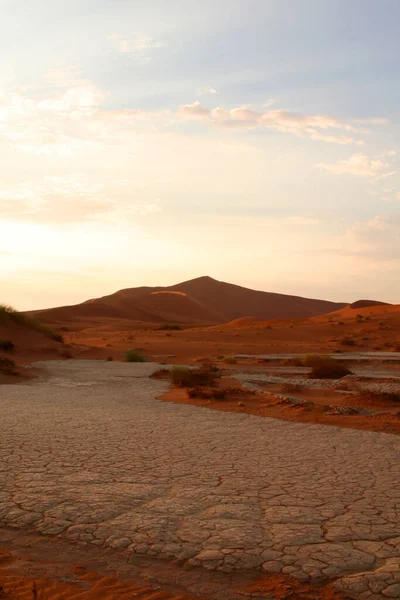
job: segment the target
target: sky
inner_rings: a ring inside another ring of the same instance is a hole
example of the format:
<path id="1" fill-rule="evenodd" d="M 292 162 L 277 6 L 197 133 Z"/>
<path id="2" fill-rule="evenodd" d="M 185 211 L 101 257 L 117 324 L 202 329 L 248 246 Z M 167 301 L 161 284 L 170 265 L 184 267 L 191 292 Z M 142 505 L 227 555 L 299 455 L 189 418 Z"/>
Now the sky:
<path id="1" fill-rule="evenodd" d="M 398 26 L 400 7 L 396 0 L 117 0 L 0 0 L 0 301 L 24 310 L 76 303 L 124 288 L 145 285 L 169 285 L 204 275 L 256 289 L 347 302 L 366 297 L 400 304 L 400 75 Z"/>

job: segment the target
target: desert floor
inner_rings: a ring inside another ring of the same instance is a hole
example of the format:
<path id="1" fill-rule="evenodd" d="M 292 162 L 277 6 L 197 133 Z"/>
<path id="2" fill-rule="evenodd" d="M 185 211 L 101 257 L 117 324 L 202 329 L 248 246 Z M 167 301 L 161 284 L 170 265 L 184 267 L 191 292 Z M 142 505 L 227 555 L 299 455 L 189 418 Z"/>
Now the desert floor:
<path id="1" fill-rule="evenodd" d="M 182 594 L 208 598 L 260 597 L 285 598 L 332 597 L 333 590 L 345 597 L 368 599 L 400 596 L 400 447 L 398 435 L 255 416 L 159 400 L 168 390 L 168 383 L 148 377 L 158 365 L 79 360 L 49 361 L 36 366 L 39 377 L 0 387 L 1 420 L 0 457 L 1 496 L 0 515 L 5 528 L 0 535 L 0 542 L 12 556 L 5 556 L 1 573 L 9 581 L 16 563 L 24 566 L 23 553 L 33 552 L 51 542 L 89 550 L 92 557 L 99 556 L 89 590 L 79 590 L 86 595 L 105 578 L 109 551 L 128 566 L 139 557 L 161 566 L 140 570 L 140 578 L 164 572 L 171 560 L 180 569 L 174 574 L 183 585 L 174 592 L 171 579 L 151 580 L 162 588 L 164 595 L 148 597 L 166 598 Z M 260 363 L 237 369 L 248 386 Z M 24 567 L 27 579 L 25 593 L 29 593 L 33 573 Z M 24 542 L 14 540 L 10 534 L 23 533 Z M 123 577 L 118 577 L 109 586 L 124 584 Z M 39 537 L 29 543 L 28 531 Z M 259 372 L 253 381 L 264 384 Z M 54 564 L 45 574 L 58 571 Z M 317 593 L 313 583 L 322 582 Z M 110 565 L 113 577 L 119 571 Z M 72 578 L 70 585 L 82 585 Z"/>

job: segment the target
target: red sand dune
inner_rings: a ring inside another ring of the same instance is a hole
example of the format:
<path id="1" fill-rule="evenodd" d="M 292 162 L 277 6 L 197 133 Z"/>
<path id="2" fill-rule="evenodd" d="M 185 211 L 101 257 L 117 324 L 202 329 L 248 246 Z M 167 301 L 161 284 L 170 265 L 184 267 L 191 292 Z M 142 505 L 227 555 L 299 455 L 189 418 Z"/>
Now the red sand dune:
<path id="1" fill-rule="evenodd" d="M 16 350 L 21 349 L 25 352 L 36 352 L 40 351 L 47 352 L 51 352 L 57 350 L 61 345 L 60 343 L 53 340 L 42 332 L 27 324 L 15 322 L 7 313 L 0 313 L 0 340 L 10 340 L 16 345 Z M 0 350 L 0 354 L 3 355 Z"/>
<path id="2" fill-rule="evenodd" d="M 305 318 L 326 313 L 342 308 L 345 304 L 252 290 L 239 286 L 214 280 L 209 277 L 202 277 L 168 287 L 145 287 L 126 289 L 98 299 L 93 299 L 77 305 L 43 310 L 33 312 L 47 323 L 58 324 L 73 323 L 87 318 L 114 319 L 122 319 L 151 324 L 167 322 L 196 326 L 217 324 L 249 316 L 259 319 Z"/>

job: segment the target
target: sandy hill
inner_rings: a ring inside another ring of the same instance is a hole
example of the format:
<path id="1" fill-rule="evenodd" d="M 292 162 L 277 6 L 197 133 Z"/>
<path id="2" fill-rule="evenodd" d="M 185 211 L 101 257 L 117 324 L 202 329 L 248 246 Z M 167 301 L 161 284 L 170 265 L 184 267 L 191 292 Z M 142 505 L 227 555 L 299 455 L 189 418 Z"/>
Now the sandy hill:
<path id="1" fill-rule="evenodd" d="M 83 326 L 88 319 L 95 319 L 98 323 L 114 319 L 129 320 L 138 324 L 152 325 L 167 322 L 190 326 L 211 325 L 230 321 L 251 315 L 258 319 L 295 318 L 305 318 L 334 311 L 346 306 L 345 304 L 253 290 L 236 285 L 218 281 L 209 277 L 202 277 L 167 287 L 143 287 L 123 289 L 113 294 L 96 299 L 89 300 L 81 304 L 32 312 L 44 322 L 56 325 L 78 323 Z"/>
<path id="2" fill-rule="evenodd" d="M 367 301 L 359 301 L 332 312 L 325 315 L 315 317 L 315 321 L 335 320 L 339 319 L 344 320 L 355 320 L 359 317 L 366 319 L 370 318 L 373 319 L 389 317 L 398 318 L 400 317 L 400 305 L 389 304 L 375 301 L 368 301 L 368 305 L 364 303 Z"/>
<path id="3" fill-rule="evenodd" d="M 33 360 L 45 358 L 58 358 L 63 347 L 60 337 L 50 329 L 38 322 L 4 305 L 0 305 L 0 365 L 9 360 L 19 365 L 24 364 Z M 4 369 L 0 368 L 0 376 L 4 375 Z"/>

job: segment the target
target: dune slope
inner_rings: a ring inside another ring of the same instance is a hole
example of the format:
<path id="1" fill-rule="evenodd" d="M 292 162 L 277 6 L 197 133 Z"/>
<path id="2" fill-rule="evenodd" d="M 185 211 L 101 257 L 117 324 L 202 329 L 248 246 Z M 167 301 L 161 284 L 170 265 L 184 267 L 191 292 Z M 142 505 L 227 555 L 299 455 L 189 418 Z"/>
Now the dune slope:
<path id="1" fill-rule="evenodd" d="M 165 322 L 171 322 L 189 326 L 217 324 L 248 316 L 264 319 L 285 318 L 305 318 L 330 312 L 343 308 L 346 304 L 253 290 L 232 284 L 218 281 L 209 277 L 202 277 L 167 287 L 144 287 L 123 289 L 113 294 L 96 299 L 92 299 L 78 305 L 35 311 L 45 323 L 64 323 L 89 318 L 133 320 L 137 322 L 153 324 Z"/>

